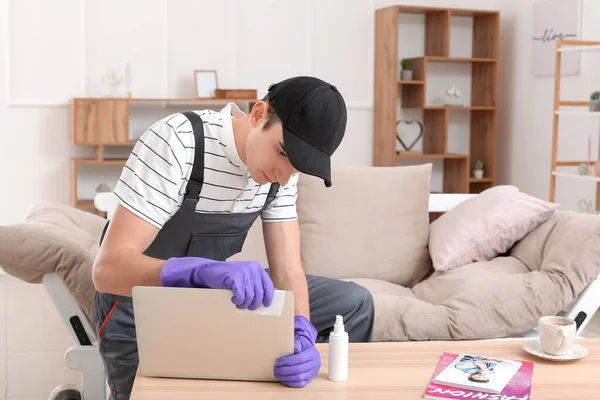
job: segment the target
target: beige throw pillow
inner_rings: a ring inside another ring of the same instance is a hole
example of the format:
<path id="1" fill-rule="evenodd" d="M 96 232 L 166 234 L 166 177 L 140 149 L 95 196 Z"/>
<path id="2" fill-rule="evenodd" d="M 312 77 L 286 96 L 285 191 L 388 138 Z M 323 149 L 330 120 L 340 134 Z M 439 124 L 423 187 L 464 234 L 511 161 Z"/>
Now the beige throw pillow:
<path id="1" fill-rule="evenodd" d="M 6 273 L 27 282 L 40 284 L 45 274 L 55 272 L 59 274 L 79 305 L 83 309 L 89 320 L 93 322 L 93 299 L 96 292 L 92 280 L 92 266 L 98 247 L 98 242 L 106 220 L 94 214 L 73 208 L 66 205 L 48 202 L 40 202 L 32 205 L 28 210 L 23 222 L 7 226 L 0 226 L 0 265 Z"/>
<path id="2" fill-rule="evenodd" d="M 478 195 L 460 204 L 433 222 L 430 227 L 429 244 L 429 250 L 434 268 L 438 271 L 446 271 L 472 262 L 487 261 L 507 251 L 517 242 L 542 223 L 552 217 L 560 205 L 556 203 L 550 203 L 521 192 L 516 186 L 502 185 L 485 190 Z"/>
<path id="3" fill-rule="evenodd" d="M 297 204 L 301 235 L 301 255 L 305 272 L 338 279 L 351 278 L 375 278 L 409 287 L 422 279 L 432 269 L 427 249 L 429 218 L 428 205 L 432 164 L 414 166 L 390 167 L 339 167 L 332 170 L 332 187 L 326 189 L 322 180 L 305 174 L 299 178 Z"/>

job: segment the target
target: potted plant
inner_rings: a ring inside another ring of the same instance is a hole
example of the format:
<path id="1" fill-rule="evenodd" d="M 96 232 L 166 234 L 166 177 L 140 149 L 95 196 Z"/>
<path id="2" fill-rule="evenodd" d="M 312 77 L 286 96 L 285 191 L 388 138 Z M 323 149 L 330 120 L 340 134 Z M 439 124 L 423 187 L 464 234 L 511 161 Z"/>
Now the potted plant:
<path id="1" fill-rule="evenodd" d="M 581 175 L 588 175 L 589 169 L 589 165 L 586 163 L 580 163 L 578 166 L 578 174 Z"/>
<path id="2" fill-rule="evenodd" d="M 479 179 L 483 178 L 484 171 L 484 167 L 482 161 L 480 160 L 478 160 L 475 165 L 475 168 L 473 172 L 474 176 L 474 178 Z"/>
<path id="3" fill-rule="evenodd" d="M 592 111 L 600 111 L 600 91 L 594 91 L 590 96 L 589 110 Z"/>
<path id="4" fill-rule="evenodd" d="M 412 71 L 410 70 L 410 66 L 408 62 L 402 62 L 401 65 L 402 68 L 401 73 L 401 80 L 404 81 L 408 81 L 412 80 Z"/>

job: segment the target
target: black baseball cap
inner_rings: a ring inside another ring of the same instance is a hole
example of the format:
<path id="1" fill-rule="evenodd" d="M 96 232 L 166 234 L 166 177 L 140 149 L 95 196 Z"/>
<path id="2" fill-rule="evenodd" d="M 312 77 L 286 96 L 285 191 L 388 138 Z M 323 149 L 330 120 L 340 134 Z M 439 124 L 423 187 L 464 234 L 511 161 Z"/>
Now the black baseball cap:
<path id="1" fill-rule="evenodd" d="M 331 187 L 331 156 L 340 144 L 344 136 L 347 122 L 347 112 L 345 103 L 342 96 L 335 86 L 320 79 L 308 76 L 298 76 L 270 85 L 266 98 L 282 122 L 283 136 L 285 150 L 293 167 L 299 171 L 311 175 L 322 178 L 326 187 Z"/>

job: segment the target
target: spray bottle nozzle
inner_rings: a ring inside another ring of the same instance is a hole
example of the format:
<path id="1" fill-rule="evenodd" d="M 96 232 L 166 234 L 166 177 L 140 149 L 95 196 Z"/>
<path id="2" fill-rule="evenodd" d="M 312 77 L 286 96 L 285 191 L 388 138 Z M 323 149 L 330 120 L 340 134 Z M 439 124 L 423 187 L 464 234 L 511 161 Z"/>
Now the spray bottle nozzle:
<path id="1" fill-rule="evenodd" d="M 336 315 L 336 320 L 334 326 L 334 333 L 342 333 L 344 332 L 344 328 L 343 317 L 342 315 Z"/>

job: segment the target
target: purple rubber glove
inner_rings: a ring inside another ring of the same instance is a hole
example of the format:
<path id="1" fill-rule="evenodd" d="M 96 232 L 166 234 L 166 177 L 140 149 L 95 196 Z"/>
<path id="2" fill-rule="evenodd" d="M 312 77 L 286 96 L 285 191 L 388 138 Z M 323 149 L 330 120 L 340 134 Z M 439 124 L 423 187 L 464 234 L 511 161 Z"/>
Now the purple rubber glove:
<path id="1" fill-rule="evenodd" d="M 255 310 L 263 304 L 266 308 L 271 305 L 274 295 L 274 286 L 269 276 L 261 265 L 252 261 L 218 261 L 197 257 L 185 257 L 177 258 L 173 257 L 167 260 L 164 265 L 160 277 L 162 285 L 166 287 L 206 288 L 231 290 L 233 294 L 232 301 L 238 309 L 246 309 Z"/>
<path id="2" fill-rule="evenodd" d="M 274 376 L 282 383 L 288 386 L 299 388 L 306 386 L 318 373 L 321 366 L 321 361 L 319 352 L 315 346 L 317 332 L 313 325 L 303 316 L 299 315 L 294 318 L 294 354 L 282 357 L 275 361 Z"/>

